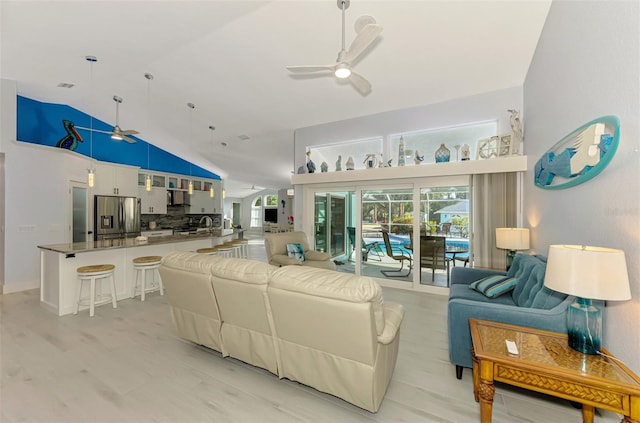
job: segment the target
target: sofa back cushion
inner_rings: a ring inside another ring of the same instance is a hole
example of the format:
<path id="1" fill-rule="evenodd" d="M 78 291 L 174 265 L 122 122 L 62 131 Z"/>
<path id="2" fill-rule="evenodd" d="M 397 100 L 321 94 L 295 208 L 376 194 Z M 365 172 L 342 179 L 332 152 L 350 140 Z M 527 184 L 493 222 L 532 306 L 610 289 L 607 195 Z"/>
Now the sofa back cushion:
<path id="1" fill-rule="evenodd" d="M 205 345 L 218 351 L 222 351 L 219 334 L 221 323 L 220 313 L 212 284 L 211 269 L 220 258 L 191 252 L 173 252 L 164 256 L 159 270 L 163 281 L 171 311 L 172 318 L 179 334 L 183 337 L 199 344 Z"/>
<path id="2" fill-rule="evenodd" d="M 519 281 L 511 295 L 516 305 L 523 307 L 546 309 L 550 309 L 561 303 L 566 297 L 566 295 L 549 289 L 544 286 L 544 279 L 546 268 L 546 258 L 538 255 L 517 254 L 506 276 L 517 278 Z"/>

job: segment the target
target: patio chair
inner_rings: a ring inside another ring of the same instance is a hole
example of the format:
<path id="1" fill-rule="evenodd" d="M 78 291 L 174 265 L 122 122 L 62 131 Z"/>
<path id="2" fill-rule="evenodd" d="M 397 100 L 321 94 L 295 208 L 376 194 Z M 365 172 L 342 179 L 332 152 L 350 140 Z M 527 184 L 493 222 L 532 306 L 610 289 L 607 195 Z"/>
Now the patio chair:
<path id="1" fill-rule="evenodd" d="M 401 267 L 397 270 L 381 270 L 382 274 L 387 277 L 405 277 L 409 275 L 413 266 L 413 260 L 410 254 L 405 250 L 400 247 L 395 247 L 391 246 L 389 239 L 388 231 L 382 231 L 386 252 L 387 256 L 393 259 L 401 262 Z M 402 274 L 403 269 L 405 260 L 409 262 L 409 266 L 408 270 L 406 274 Z"/>
<path id="2" fill-rule="evenodd" d="M 437 236 L 420 236 L 420 268 L 432 268 L 432 283 L 435 279 L 435 270 L 446 270 L 447 276 L 447 286 L 449 286 L 449 267 L 450 259 L 446 257 L 446 241 L 445 237 Z"/>
<path id="3" fill-rule="evenodd" d="M 445 236 L 450 236 L 451 234 L 451 229 L 452 223 L 450 222 L 444 222 L 442 223 L 441 224 L 441 233 Z"/>
<path id="4" fill-rule="evenodd" d="M 366 243 L 364 239 L 361 239 L 362 247 L 362 261 L 367 261 L 370 253 L 375 253 L 375 257 L 372 257 L 378 261 L 382 261 L 382 250 L 377 242 Z M 356 246 L 355 243 L 355 227 L 347 227 L 348 235 L 351 248 L 350 254 L 348 259 L 350 261 Z"/>

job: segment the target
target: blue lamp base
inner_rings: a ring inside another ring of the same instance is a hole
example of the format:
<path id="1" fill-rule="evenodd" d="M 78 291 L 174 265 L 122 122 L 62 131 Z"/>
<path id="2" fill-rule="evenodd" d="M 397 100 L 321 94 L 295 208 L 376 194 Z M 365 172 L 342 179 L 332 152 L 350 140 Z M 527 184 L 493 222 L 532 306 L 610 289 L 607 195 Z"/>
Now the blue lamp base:
<path id="1" fill-rule="evenodd" d="M 568 343 L 570 347 L 582 353 L 594 355 L 599 353 L 601 346 L 602 322 L 602 311 L 593 305 L 591 299 L 576 297 L 576 301 L 569 306 L 567 316 L 567 323 Z"/>
<path id="2" fill-rule="evenodd" d="M 510 268 L 517 253 L 518 252 L 514 250 L 510 250 L 506 255 L 506 271 L 509 271 Z"/>

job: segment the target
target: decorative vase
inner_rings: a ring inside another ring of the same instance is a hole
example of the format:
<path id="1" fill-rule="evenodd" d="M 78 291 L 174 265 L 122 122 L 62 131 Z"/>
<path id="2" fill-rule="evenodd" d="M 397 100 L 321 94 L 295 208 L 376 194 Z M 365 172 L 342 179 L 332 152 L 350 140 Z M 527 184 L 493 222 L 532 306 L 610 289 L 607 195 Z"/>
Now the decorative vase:
<path id="1" fill-rule="evenodd" d="M 339 155 L 336 162 L 336 171 L 340 171 L 342 170 L 341 163 L 342 159 L 341 155 Z"/>
<path id="2" fill-rule="evenodd" d="M 435 155 L 435 161 L 436 163 L 449 162 L 450 160 L 450 151 L 444 144 L 440 144 L 442 145 L 436 150 Z"/>
<path id="3" fill-rule="evenodd" d="M 321 164 L 321 172 L 323 173 L 328 172 L 328 165 L 324 160 Z"/>
<path id="4" fill-rule="evenodd" d="M 346 162 L 346 170 L 354 170 L 355 167 L 353 159 L 351 156 L 349 156 Z"/>

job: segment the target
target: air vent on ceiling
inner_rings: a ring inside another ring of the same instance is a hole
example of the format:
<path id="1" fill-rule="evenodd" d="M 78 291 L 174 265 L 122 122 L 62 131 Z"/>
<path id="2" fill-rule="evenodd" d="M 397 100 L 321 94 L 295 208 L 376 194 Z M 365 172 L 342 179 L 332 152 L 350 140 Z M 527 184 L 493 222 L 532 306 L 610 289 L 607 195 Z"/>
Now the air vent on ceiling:
<path id="1" fill-rule="evenodd" d="M 58 84 L 57 87 L 64 88 L 70 88 L 74 87 L 75 84 L 72 83 L 68 83 L 62 82 Z"/>

